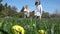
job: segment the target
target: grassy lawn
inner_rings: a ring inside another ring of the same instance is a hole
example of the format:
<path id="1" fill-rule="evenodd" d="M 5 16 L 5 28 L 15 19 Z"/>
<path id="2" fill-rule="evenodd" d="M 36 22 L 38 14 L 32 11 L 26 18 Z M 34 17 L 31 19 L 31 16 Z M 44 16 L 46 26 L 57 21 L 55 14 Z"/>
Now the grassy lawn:
<path id="1" fill-rule="evenodd" d="M 46 19 L 43 18 L 42 20 L 38 19 L 30 18 L 0 18 L 0 34 L 3 34 L 1 30 L 8 32 L 10 34 L 12 34 L 11 30 L 12 32 L 12 29 L 11 29 L 13 25 L 18 25 L 22 26 L 25 30 L 25 34 L 40 34 L 39 30 L 45 30 L 46 34 L 52 34 L 52 30 L 54 34 L 60 34 L 60 18 L 56 18 Z"/>

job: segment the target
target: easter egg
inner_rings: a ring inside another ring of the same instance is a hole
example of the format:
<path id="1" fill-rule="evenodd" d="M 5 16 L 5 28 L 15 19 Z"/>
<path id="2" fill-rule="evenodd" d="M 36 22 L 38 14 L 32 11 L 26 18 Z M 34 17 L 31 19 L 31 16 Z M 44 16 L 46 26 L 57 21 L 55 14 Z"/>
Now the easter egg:
<path id="1" fill-rule="evenodd" d="M 39 30 L 40 33 L 43 34 L 45 33 L 45 30 Z"/>

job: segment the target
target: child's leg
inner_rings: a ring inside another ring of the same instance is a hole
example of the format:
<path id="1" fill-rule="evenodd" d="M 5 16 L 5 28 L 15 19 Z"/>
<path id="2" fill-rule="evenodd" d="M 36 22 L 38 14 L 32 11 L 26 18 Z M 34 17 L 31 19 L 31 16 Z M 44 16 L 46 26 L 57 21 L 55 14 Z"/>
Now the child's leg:
<path id="1" fill-rule="evenodd" d="M 40 16 L 40 21 L 41 19 L 41 14 Z"/>
<path id="2" fill-rule="evenodd" d="M 27 14 L 27 17 L 29 17 L 29 14 Z"/>
<path id="3" fill-rule="evenodd" d="M 26 18 L 26 14 L 24 14 L 24 18 Z"/>
<path id="4" fill-rule="evenodd" d="M 37 18 L 36 14 L 34 17 L 35 18 Z"/>
<path id="5" fill-rule="evenodd" d="M 39 16 L 36 17 L 39 18 Z"/>

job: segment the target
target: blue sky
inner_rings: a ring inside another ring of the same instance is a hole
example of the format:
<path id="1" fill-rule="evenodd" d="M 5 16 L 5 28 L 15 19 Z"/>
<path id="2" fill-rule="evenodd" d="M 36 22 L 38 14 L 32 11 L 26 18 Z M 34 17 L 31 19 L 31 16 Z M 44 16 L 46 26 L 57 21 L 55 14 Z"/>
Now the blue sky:
<path id="1" fill-rule="evenodd" d="M 23 6 L 28 5 L 30 10 L 30 11 L 35 10 L 35 1 L 37 0 L 3 0 L 2 4 L 3 2 L 3 4 L 7 3 L 9 4 L 7 5 L 16 6 L 18 12 L 19 11 L 21 10 Z M 60 11 L 60 0 L 40 0 L 44 11 L 52 13 L 57 9 L 59 9 Z"/>

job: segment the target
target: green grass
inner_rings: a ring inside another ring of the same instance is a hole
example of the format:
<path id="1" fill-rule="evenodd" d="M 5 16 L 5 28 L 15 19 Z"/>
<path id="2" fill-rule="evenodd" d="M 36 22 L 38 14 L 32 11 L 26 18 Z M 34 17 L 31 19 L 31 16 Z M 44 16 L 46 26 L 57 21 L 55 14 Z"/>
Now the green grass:
<path id="1" fill-rule="evenodd" d="M 23 27 L 24 27 L 25 31 L 25 34 L 41 34 L 37 31 L 40 30 L 44 30 L 48 33 L 46 34 L 51 34 L 51 30 L 55 31 L 54 32 L 54 34 L 60 34 L 60 18 L 56 18 L 46 19 L 43 18 L 42 20 L 38 19 L 30 18 L 0 18 L 0 30 L 2 30 L 3 30 L 9 33 L 10 34 L 12 34 L 11 30 L 12 32 L 12 29 L 11 29 L 13 25 L 19 25 Z M 0 31 L 0 34 L 2 34 L 2 32 Z"/>

